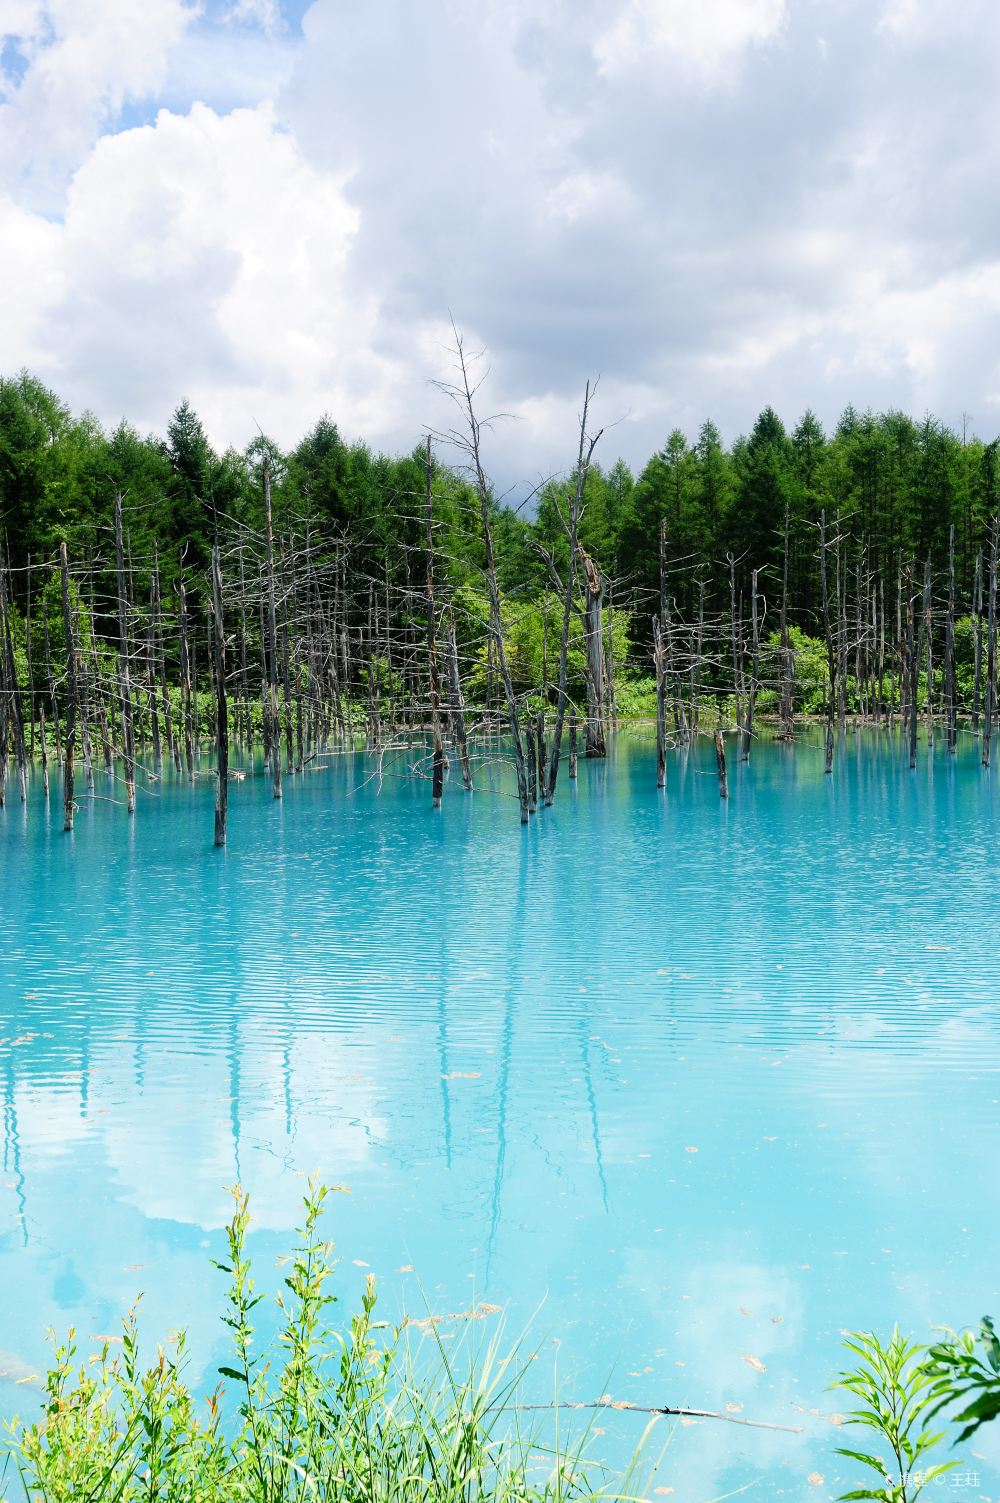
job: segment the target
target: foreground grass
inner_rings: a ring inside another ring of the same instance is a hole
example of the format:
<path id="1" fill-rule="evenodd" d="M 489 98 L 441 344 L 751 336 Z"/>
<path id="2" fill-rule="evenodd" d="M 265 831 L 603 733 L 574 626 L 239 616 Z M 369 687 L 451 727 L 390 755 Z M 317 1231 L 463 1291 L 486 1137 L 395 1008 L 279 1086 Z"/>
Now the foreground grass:
<path id="1" fill-rule="evenodd" d="M 587 1460 L 588 1432 L 566 1447 L 521 1432 L 513 1406 L 519 1380 L 514 1363 L 500 1359 L 495 1343 L 461 1371 L 438 1340 L 431 1370 L 415 1373 L 402 1332 L 376 1321 L 372 1281 L 346 1333 L 334 1330 L 327 1319 L 333 1247 L 318 1232 L 325 1188 L 311 1185 L 298 1245 L 287 1261 L 279 1332 L 272 1350 L 255 1354 L 253 1312 L 259 1302 L 246 1249 L 248 1198 L 237 1189 L 226 1264 L 218 1264 L 230 1281 L 224 1320 L 232 1333 L 232 1362 L 219 1370 L 221 1382 L 209 1399 L 196 1400 L 186 1382 L 183 1338 L 169 1356 L 161 1347 L 152 1366 L 141 1365 L 135 1311 L 124 1323 L 120 1349 L 105 1348 L 87 1364 L 80 1364 L 72 1336 L 56 1348 L 40 1420 L 10 1427 L 6 1484 L 11 1497 L 19 1480 L 27 1497 L 52 1503 L 337 1503 L 552 1503 L 642 1496 L 637 1455 L 627 1474 L 613 1482 Z"/>

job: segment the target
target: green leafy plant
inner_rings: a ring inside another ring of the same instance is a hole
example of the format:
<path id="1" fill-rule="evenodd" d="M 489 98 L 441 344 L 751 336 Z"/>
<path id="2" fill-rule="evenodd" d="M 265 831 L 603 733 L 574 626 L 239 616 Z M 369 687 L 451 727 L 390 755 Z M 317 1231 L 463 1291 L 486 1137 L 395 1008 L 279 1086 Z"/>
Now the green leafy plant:
<path id="1" fill-rule="evenodd" d="M 255 1314 L 261 1302 L 247 1248 L 249 1205 L 243 1190 L 234 1189 L 235 1211 L 227 1230 L 228 1257 L 217 1265 L 230 1280 L 224 1318 L 232 1337 L 232 1358 L 219 1369 L 221 1383 L 209 1396 L 198 1399 L 186 1384 L 183 1337 L 171 1356 L 161 1347 L 148 1367 L 140 1362 L 137 1312 L 128 1315 L 116 1353 L 107 1343 L 89 1363 L 80 1362 L 73 1334 L 56 1346 L 40 1419 L 10 1426 L 8 1460 L 19 1470 L 26 1497 L 46 1503 L 347 1503 L 577 1503 L 645 1495 L 636 1475 L 639 1453 L 624 1476 L 612 1481 L 586 1459 L 590 1427 L 570 1443 L 521 1431 L 515 1399 L 524 1365 L 500 1355 L 496 1336 L 480 1353 L 448 1350 L 433 1318 L 419 1324 L 430 1332 L 413 1352 L 404 1327 L 391 1330 L 375 1319 L 376 1293 L 369 1278 L 360 1308 L 343 1332 L 327 1324 L 333 1246 L 319 1233 L 325 1187 L 310 1184 L 298 1244 L 286 1262 L 280 1328 L 274 1345 L 256 1350 Z"/>
<path id="2" fill-rule="evenodd" d="M 875 1432 L 881 1443 L 878 1455 L 841 1446 L 836 1452 L 862 1464 L 880 1480 L 841 1495 L 842 1500 L 871 1500 L 875 1503 L 913 1503 L 930 1483 L 958 1464 L 954 1461 L 928 1464 L 925 1459 L 942 1440 L 942 1432 L 930 1429 L 931 1420 L 940 1407 L 927 1349 L 913 1344 L 896 1328 L 884 1345 L 873 1333 L 851 1333 L 843 1344 L 855 1357 L 855 1365 L 840 1375 L 834 1386 L 853 1394 L 859 1405 L 849 1414 L 848 1423 L 862 1425 Z"/>
<path id="3" fill-rule="evenodd" d="M 934 1390 L 941 1408 L 953 1402 L 962 1404 L 960 1411 L 952 1416 L 953 1422 L 964 1426 L 956 1442 L 960 1443 L 971 1437 L 982 1425 L 1000 1417 L 1000 1341 L 991 1318 L 984 1316 L 977 1336 L 972 1330 L 959 1333 L 949 1332 L 945 1339 L 931 1347 L 929 1354 L 931 1375 L 935 1379 Z"/>

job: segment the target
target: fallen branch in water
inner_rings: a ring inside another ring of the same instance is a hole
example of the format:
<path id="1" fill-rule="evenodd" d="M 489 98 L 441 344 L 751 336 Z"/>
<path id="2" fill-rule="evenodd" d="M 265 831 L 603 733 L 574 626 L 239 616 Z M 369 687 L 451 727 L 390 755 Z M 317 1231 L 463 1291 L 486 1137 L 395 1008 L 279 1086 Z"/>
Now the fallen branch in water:
<path id="1" fill-rule="evenodd" d="M 625 1401 L 614 1401 L 610 1399 L 600 1399 L 596 1401 L 584 1402 L 566 1401 L 535 1404 L 521 1404 L 493 1406 L 499 1410 L 512 1410 L 517 1412 L 536 1411 L 550 1411 L 558 1409 L 583 1410 L 600 1409 L 635 1412 L 647 1414 L 718 1420 L 748 1427 L 793 1434 L 803 1433 L 805 1426 L 793 1426 L 755 1421 L 725 1412 L 672 1406 L 644 1406 Z"/>

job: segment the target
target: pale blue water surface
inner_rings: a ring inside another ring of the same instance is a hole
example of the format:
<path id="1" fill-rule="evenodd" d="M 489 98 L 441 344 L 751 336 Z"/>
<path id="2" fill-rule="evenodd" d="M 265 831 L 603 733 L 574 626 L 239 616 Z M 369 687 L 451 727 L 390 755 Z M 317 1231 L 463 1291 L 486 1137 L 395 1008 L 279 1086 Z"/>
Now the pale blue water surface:
<path id="1" fill-rule="evenodd" d="M 219 1257 L 234 1179 L 250 1189 L 262 1271 L 288 1246 L 307 1172 L 347 1187 L 330 1201 L 345 1316 L 374 1270 L 387 1315 L 464 1312 L 483 1300 L 503 1306 L 511 1339 L 530 1320 L 539 1393 L 550 1393 L 555 1358 L 564 1395 L 715 1407 L 805 1429 L 797 1436 L 708 1422 L 676 1429 L 658 1484 L 695 1503 L 751 1482 L 750 1497 L 826 1498 L 861 1479 L 831 1453 L 852 1436 L 827 1418 L 849 1406 L 826 1386 L 839 1365 L 841 1328 L 967 1324 L 1000 1307 L 1000 992 L 995 847 L 1000 796 L 967 737 L 956 759 L 923 747 L 914 773 L 897 741 L 867 732 L 849 736 L 827 778 L 818 741 L 756 745 L 750 766 L 731 765 L 731 800 L 719 801 L 710 743 L 671 756 L 666 794 L 656 792 L 654 747 L 646 734 L 622 735 L 606 764 L 581 762 L 577 786 L 562 778 L 556 806 L 521 831 L 505 772 L 482 764 L 471 798 L 451 779 L 439 814 L 402 754 L 387 756 L 381 781 L 364 755 L 339 757 L 287 781 L 279 804 L 262 776 L 231 786 L 229 849 L 212 850 L 212 779 L 146 785 L 132 821 L 102 776 L 65 837 L 57 787 L 47 808 L 36 776 L 26 812 L 13 797 L 0 823 L 0 1066 L 5 1164 L 0 1190 L 0 1411 L 31 1409 L 46 1326 L 77 1326 L 84 1348 L 111 1331 L 139 1290 L 148 1337 L 190 1328 L 194 1378 L 209 1384 L 225 1354 Z M 997 1498 L 999 1438 L 985 1432 L 935 1498 Z M 603 1416 L 598 1446 L 613 1460 L 642 1427 L 637 1417 Z"/>

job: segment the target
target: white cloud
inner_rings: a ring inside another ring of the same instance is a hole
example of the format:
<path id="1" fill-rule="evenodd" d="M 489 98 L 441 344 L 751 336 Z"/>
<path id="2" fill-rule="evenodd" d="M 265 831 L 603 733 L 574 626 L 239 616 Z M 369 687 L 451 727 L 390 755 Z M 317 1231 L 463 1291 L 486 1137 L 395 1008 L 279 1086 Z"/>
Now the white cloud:
<path id="1" fill-rule="evenodd" d="M 222 116 L 198 104 L 185 117 L 162 111 L 154 124 L 102 139 L 72 181 L 63 225 L 48 225 L 36 215 L 10 210 L 0 255 L 6 285 L 33 261 L 47 291 L 28 298 L 20 337 L 31 363 L 80 406 L 93 400 L 93 372 L 101 370 L 102 410 L 150 425 L 163 423 L 163 411 L 187 393 L 220 438 L 248 437 L 256 420 L 288 442 L 300 433 L 304 412 L 335 408 L 350 432 L 374 425 L 392 403 L 393 364 L 371 353 L 378 305 L 373 297 L 346 299 L 342 281 L 358 219 L 336 179 L 309 166 L 267 105 Z"/>
<path id="2" fill-rule="evenodd" d="M 230 23 L 257 26 L 270 35 L 284 29 L 284 22 L 278 0 L 235 0 L 225 14 L 226 20 Z"/>
<path id="3" fill-rule="evenodd" d="M 612 75 L 628 71 L 654 53 L 673 55 L 706 74 L 713 74 L 724 63 L 748 47 L 771 40 L 779 33 L 785 18 L 786 0 L 667 0 L 628 0 L 614 24 L 596 40 L 594 51 L 602 71 Z"/>
<path id="4" fill-rule="evenodd" d="M 149 97 L 162 84 L 170 51 L 197 13 L 187 0 L 144 0 L 140 7 L 131 0 L 42 0 L 28 7 L 21 0 L 3 30 L 14 38 L 27 64 L 22 77 L 0 107 L 0 176 L 12 180 L 27 173 L 39 194 L 52 195 L 79 160 L 82 153 L 126 104 Z"/>
<path id="5" fill-rule="evenodd" d="M 792 421 L 808 403 L 830 422 L 845 403 L 968 411 L 988 426 L 998 393 L 994 213 L 981 185 L 996 176 L 1000 109 L 989 60 L 1000 39 L 1000 15 L 978 0 L 949 21 L 944 1 L 788 0 L 545 0 L 463 6 L 455 0 L 315 0 L 297 30 L 265 36 L 278 11 L 270 0 L 221 0 L 212 13 L 248 23 L 230 28 L 195 20 L 184 0 L 148 0 L 138 35 L 132 0 L 16 0 L 24 75 L 1 110 L 0 301 L 7 370 L 27 362 L 77 406 L 161 428 L 181 394 L 195 401 L 217 442 L 246 441 L 256 420 L 290 443 L 326 408 L 347 432 L 389 447 L 408 447 L 424 424 L 444 421 L 428 383 L 448 367 L 439 332 L 449 310 L 490 349 L 490 406 L 519 414 L 491 443 L 500 480 L 535 478 L 565 464 L 583 380 L 601 371 L 600 418 L 615 424 L 603 447 L 640 463 L 675 423 L 690 429 L 710 414 L 731 438 L 770 400 Z M 168 102 L 150 126 L 127 130 L 129 100 Z"/>

